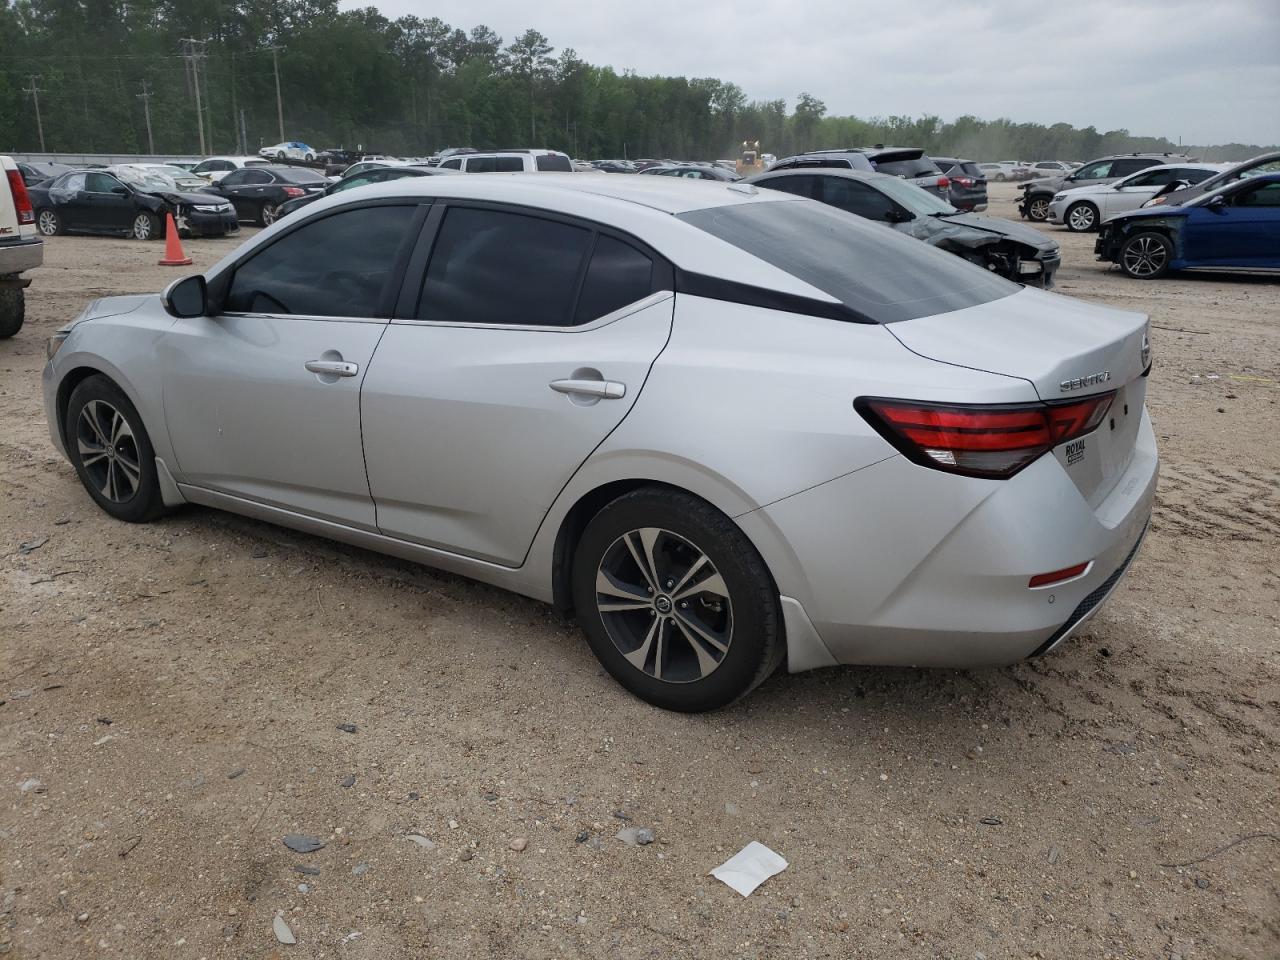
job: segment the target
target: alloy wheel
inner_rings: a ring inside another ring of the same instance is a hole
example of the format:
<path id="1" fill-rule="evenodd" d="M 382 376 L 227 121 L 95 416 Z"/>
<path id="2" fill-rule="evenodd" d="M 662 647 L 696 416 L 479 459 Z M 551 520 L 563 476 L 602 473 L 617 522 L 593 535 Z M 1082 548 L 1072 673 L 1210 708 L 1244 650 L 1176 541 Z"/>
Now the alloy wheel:
<path id="1" fill-rule="evenodd" d="M 725 581 L 706 554 L 686 538 L 661 528 L 647 527 L 631 531 L 616 539 L 604 553 L 596 572 L 595 589 L 597 610 L 609 638 L 631 666 L 654 678 L 669 683 L 687 683 L 704 679 L 719 667 L 728 652 L 733 632 L 732 602 Z"/>
<path id="2" fill-rule="evenodd" d="M 53 236 L 57 234 L 58 230 L 58 218 L 51 210 L 44 210 L 40 212 L 38 219 L 38 228 L 40 233 L 45 236 Z"/>
<path id="3" fill-rule="evenodd" d="M 1093 228 L 1096 218 L 1096 214 L 1093 207 L 1087 204 L 1081 204 L 1069 210 L 1068 217 L 1070 226 L 1077 231 L 1085 232 Z"/>
<path id="4" fill-rule="evenodd" d="M 127 420 L 119 410 L 104 400 L 91 400 L 82 408 L 77 423 L 77 447 L 81 463 L 89 480 L 106 499 L 116 503 L 126 503 L 134 497 L 141 481 L 141 468 L 137 442 Z"/>
<path id="5" fill-rule="evenodd" d="M 1043 221 L 1048 218 L 1050 202 L 1044 198 L 1038 198 L 1031 201 L 1028 208 L 1028 214 L 1031 219 L 1037 221 Z"/>
<path id="6" fill-rule="evenodd" d="M 262 220 L 266 226 L 271 226 L 278 218 L 278 206 L 267 202 L 262 209 Z"/>
<path id="7" fill-rule="evenodd" d="M 1146 278 L 1156 275 L 1164 268 L 1168 258 L 1168 251 L 1163 243 L 1151 236 L 1139 236 L 1126 245 L 1122 254 L 1122 264 L 1126 272 L 1135 277 Z"/>
<path id="8" fill-rule="evenodd" d="M 133 234 L 135 239 L 145 241 L 151 239 L 152 229 L 152 222 L 150 217 L 145 214 L 139 214 L 133 222 Z"/>

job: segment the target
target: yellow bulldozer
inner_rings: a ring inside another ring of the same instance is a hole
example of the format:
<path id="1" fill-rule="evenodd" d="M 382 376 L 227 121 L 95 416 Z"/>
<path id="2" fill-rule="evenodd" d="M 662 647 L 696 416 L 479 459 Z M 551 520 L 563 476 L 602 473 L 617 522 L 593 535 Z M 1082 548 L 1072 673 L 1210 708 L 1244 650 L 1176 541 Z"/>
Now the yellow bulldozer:
<path id="1" fill-rule="evenodd" d="M 759 141 L 743 141 L 740 155 L 736 163 L 736 171 L 739 176 L 748 177 L 765 171 L 765 166 L 760 153 L 760 146 Z"/>

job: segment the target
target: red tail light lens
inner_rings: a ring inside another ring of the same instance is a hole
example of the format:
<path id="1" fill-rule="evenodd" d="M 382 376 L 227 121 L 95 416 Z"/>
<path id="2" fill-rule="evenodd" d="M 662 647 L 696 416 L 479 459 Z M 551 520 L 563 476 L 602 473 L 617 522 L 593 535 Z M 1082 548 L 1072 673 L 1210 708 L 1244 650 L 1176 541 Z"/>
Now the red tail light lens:
<path id="1" fill-rule="evenodd" d="M 949 188 L 950 184 L 949 178 L 945 176 L 940 176 L 937 180 L 936 186 L 943 189 Z"/>
<path id="2" fill-rule="evenodd" d="M 1001 479 L 1009 478 L 1054 447 L 1093 431 L 1108 412 L 1115 395 L 1111 392 L 1065 403 L 987 406 L 942 404 L 869 397 L 857 398 L 855 408 L 879 433 L 909 459 L 918 464 L 963 475 Z"/>
<path id="3" fill-rule="evenodd" d="M 966 188 L 974 186 L 974 179 L 967 177 L 954 178 L 958 184 Z"/>
<path id="4" fill-rule="evenodd" d="M 20 225 L 35 223 L 33 208 L 24 182 L 20 173 L 16 170 L 6 171 L 8 183 L 12 194 L 17 214 L 18 221 Z"/>
<path id="5" fill-rule="evenodd" d="M 305 191 L 301 188 L 290 186 L 286 186 L 282 188 L 286 196 L 293 197 L 299 197 L 304 195 Z"/>

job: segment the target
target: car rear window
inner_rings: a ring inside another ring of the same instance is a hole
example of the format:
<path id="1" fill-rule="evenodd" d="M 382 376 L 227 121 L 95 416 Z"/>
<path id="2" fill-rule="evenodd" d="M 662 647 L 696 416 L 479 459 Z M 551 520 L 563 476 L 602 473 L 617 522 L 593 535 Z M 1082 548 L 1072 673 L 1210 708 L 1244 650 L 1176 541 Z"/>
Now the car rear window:
<path id="1" fill-rule="evenodd" d="M 970 162 L 966 162 L 959 165 L 965 175 L 973 177 L 982 177 L 985 175 L 983 170 L 978 164 Z"/>
<path id="2" fill-rule="evenodd" d="M 873 161 L 876 171 L 895 176 L 911 178 L 926 176 L 939 173 L 937 165 L 930 159 L 926 157 L 921 157 L 916 159 L 901 160 Z"/>
<path id="3" fill-rule="evenodd" d="M 536 170 L 544 172 L 573 172 L 569 157 L 557 154 L 544 154 L 536 156 Z"/>
<path id="4" fill-rule="evenodd" d="M 276 171 L 278 179 L 285 182 L 302 183 L 328 183 L 327 178 L 318 172 L 301 168 L 281 170 Z"/>
<path id="5" fill-rule="evenodd" d="M 782 200 L 707 208 L 679 214 L 680 219 L 804 281 L 835 298 L 851 310 L 875 322 L 890 323 L 940 314 L 989 302 L 1016 293 L 1021 287 L 965 260 L 882 226 L 817 202 Z"/>

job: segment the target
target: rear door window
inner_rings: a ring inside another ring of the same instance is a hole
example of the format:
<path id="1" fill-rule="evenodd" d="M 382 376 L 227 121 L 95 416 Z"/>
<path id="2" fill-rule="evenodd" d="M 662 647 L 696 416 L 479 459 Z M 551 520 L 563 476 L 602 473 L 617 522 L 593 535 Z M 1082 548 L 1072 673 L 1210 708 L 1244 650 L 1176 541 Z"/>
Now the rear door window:
<path id="1" fill-rule="evenodd" d="M 1156 165 L 1160 162 L 1149 158 L 1119 158 L 1112 163 L 1111 176 L 1118 177 L 1123 177 Z"/>
<path id="2" fill-rule="evenodd" d="M 863 183 L 843 177 L 828 176 L 821 178 L 821 193 L 818 199 L 827 204 L 869 220 L 888 222 L 896 209 L 896 204 L 883 194 Z"/>
<path id="3" fill-rule="evenodd" d="M 495 172 L 496 168 L 496 157 L 489 157 L 476 156 L 466 158 L 466 173 L 488 173 Z"/>
<path id="4" fill-rule="evenodd" d="M 418 319 L 437 322 L 545 326 L 570 326 L 574 321 L 574 308 L 582 268 L 591 245 L 592 232 L 584 228 L 539 217 L 491 209 L 452 207 L 447 212 L 434 244 L 416 314 Z"/>
<path id="5" fill-rule="evenodd" d="M 574 324 L 588 323 L 646 297 L 653 291 L 653 261 L 634 247 L 610 236 L 599 235 L 593 251 L 575 313 Z"/>
<path id="6" fill-rule="evenodd" d="M 493 158 L 493 172 L 522 172 L 524 168 L 523 158 L 519 156 L 502 156 Z"/>
<path id="7" fill-rule="evenodd" d="M 544 172 L 572 172 L 572 167 L 568 157 L 557 154 L 543 154 L 536 157 L 535 161 L 537 170 Z"/>
<path id="8" fill-rule="evenodd" d="M 417 207 L 381 205 L 347 210 L 307 222 L 254 254 L 236 267 L 224 308 L 230 312 L 286 314 L 325 317 L 369 318 L 388 315 L 382 306 L 389 302 L 390 284 L 400 279 L 392 276 L 402 244 L 406 243 Z"/>

